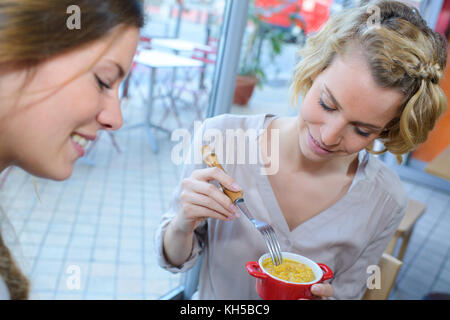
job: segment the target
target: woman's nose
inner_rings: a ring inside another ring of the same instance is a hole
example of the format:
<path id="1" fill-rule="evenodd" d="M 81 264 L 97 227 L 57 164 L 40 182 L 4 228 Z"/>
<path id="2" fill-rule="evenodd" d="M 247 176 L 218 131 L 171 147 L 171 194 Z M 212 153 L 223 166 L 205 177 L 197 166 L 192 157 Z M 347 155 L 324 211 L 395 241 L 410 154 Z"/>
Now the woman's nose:
<path id="1" fill-rule="evenodd" d="M 102 125 L 105 130 L 115 131 L 122 127 L 123 123 L 123 118 L 120 106 L 120 101 L 117 96 L 113 101 L 108 101 L 102 111 L 97 115 L 97 121 Z"/>
<path id="2" fill-rule="evenodd" d="M 321 141 L 324 145 L 324 147 L 331 148 L 336 146 L 341 142 L 342 138 L 342 134 L 345 127 L 345 123 L 336 121 L 335 122 L 326 124 L 322 126 L 321 131 Z"/>

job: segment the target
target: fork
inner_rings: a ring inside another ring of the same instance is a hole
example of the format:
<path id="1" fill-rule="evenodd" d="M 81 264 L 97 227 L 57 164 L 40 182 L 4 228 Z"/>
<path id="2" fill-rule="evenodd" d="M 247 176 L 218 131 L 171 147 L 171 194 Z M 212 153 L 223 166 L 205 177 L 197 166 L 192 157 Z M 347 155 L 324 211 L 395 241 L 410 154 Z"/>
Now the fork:
<path id="1" fill-rule="evenodd" d="M 245 204 L 242 191 L 236 192 L 227 189 L 221 185 L 223 191 L 250 221 L 255 227 L 263 236 L 265 240 L 266 245 L 269 250 L 270 255 L 275 266 L 280 265 L 283 261 L 281 250 L 276 234 L 273 228 L 268 224 L 264 222 L 252 218 L 246 205 Z M 216 154 L 207 145 L 202 147 L 202 153 L 204 162 L 210 167 L 215 167 L 219 168 L 224 171 L 225 171 L 221 164 L 219 162 Z"/>

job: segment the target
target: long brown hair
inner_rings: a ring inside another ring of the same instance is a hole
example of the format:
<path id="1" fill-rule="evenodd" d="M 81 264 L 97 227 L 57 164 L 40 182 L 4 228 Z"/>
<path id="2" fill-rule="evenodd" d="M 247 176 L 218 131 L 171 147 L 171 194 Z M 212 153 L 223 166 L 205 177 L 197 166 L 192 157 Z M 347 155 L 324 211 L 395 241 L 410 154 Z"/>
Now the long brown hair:
<path id="1" fill-rule="evenodd" d="M 32 70 L 41 63 L 58 55 L 87 45 L 106 36 L 114 28 L 120 26 L 141 28 L 144 24 L 144 14 L 142 8 L 142 1 L 134 0 L 2 0 L 0 4 L 0 67 L 16 67 L 25 68 L 28 74 L 32 74 Z M 0 233 L 0 275 L 4 280 L 10 292 L 11 299 L 29 299 L 29 281 L 21 271 L 4 242 Z M 68 8 L 75 4 L 80 10 L 81 24 L 79 29 L 68 29 L 67 22 L 69 17 Z"/>

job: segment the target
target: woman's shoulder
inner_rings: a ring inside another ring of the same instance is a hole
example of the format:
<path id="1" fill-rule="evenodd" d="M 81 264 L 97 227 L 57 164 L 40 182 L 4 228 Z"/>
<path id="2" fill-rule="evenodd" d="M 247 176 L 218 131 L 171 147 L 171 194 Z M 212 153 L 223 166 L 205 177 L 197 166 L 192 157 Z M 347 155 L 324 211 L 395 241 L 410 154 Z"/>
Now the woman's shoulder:
<path id="1" fill-rule="evenodd" d="M 369 154 L 368 159 L 368 163 L 366 167 L 366 173 L 369 180 L 373 183 L 375 188 L 382 194 L 390 198 L 399 209 L 401 211 L 407 207 L 409 199 L 405 190 L 402 182 L 400 178 L 396 172 L 377 157 L 372 154 Z"/>

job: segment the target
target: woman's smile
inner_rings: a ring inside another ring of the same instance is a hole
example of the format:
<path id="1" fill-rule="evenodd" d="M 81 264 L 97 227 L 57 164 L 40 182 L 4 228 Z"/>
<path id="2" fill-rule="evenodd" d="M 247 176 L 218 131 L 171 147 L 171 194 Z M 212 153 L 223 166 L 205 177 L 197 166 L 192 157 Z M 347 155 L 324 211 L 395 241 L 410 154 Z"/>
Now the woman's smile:
<path id="1" fill-rule="evenodd" d="M 95 140 L 95 136 L 90 136 L 82 135 L 77 133 L 73 133 L 70 137 L 71 142 L 75 149 L 81 157 L 84 156 L 85 152 L 86 149 L 89 144 L 89 141 L 91 141 Z"/>
<path id="2" fill-rule="evenodd" d="M 13 163 L 36 176 L 59 180 L 67 179 L 72 173 L 76 159 L 84 156 L 89 147 L 89 142 L 95 140 L 97 132 L 101 130 L 115 131 L 121 127 L 123 120 L 121 112 L 119 96 L 119 87 L 125 73 L 131 66 L 139 37 L 139 29 L 135 27 L 118 27 L 107 36 L 100 39 L 88 47 L 70 51 L 47 60 L 40 64 L 32 78 L 26 85 L 26 89 L 18 105 L 12 98 L 2 107 L 4 114 L 10 114 L 7 126 L 0 127 L 1 135 L 9 137 L 11 148 L 6 149 L 9 153 L 3 156 Z M 19 68 L 8 73 L 8 78 L 0 77 L 0 87 L 14 93 L 20 87 L 27 70 Z M 13 112 L 14 108 L 22 108 L 25 112 Z M 107 87 L 102 86 L 103 81 L 107 82 Z M 27 94 L 37 92 L 40 94 Z M 102 79 L 102 83 L 96 79 Z M 64 73 L 58 72 L 63 69 Z"/>

